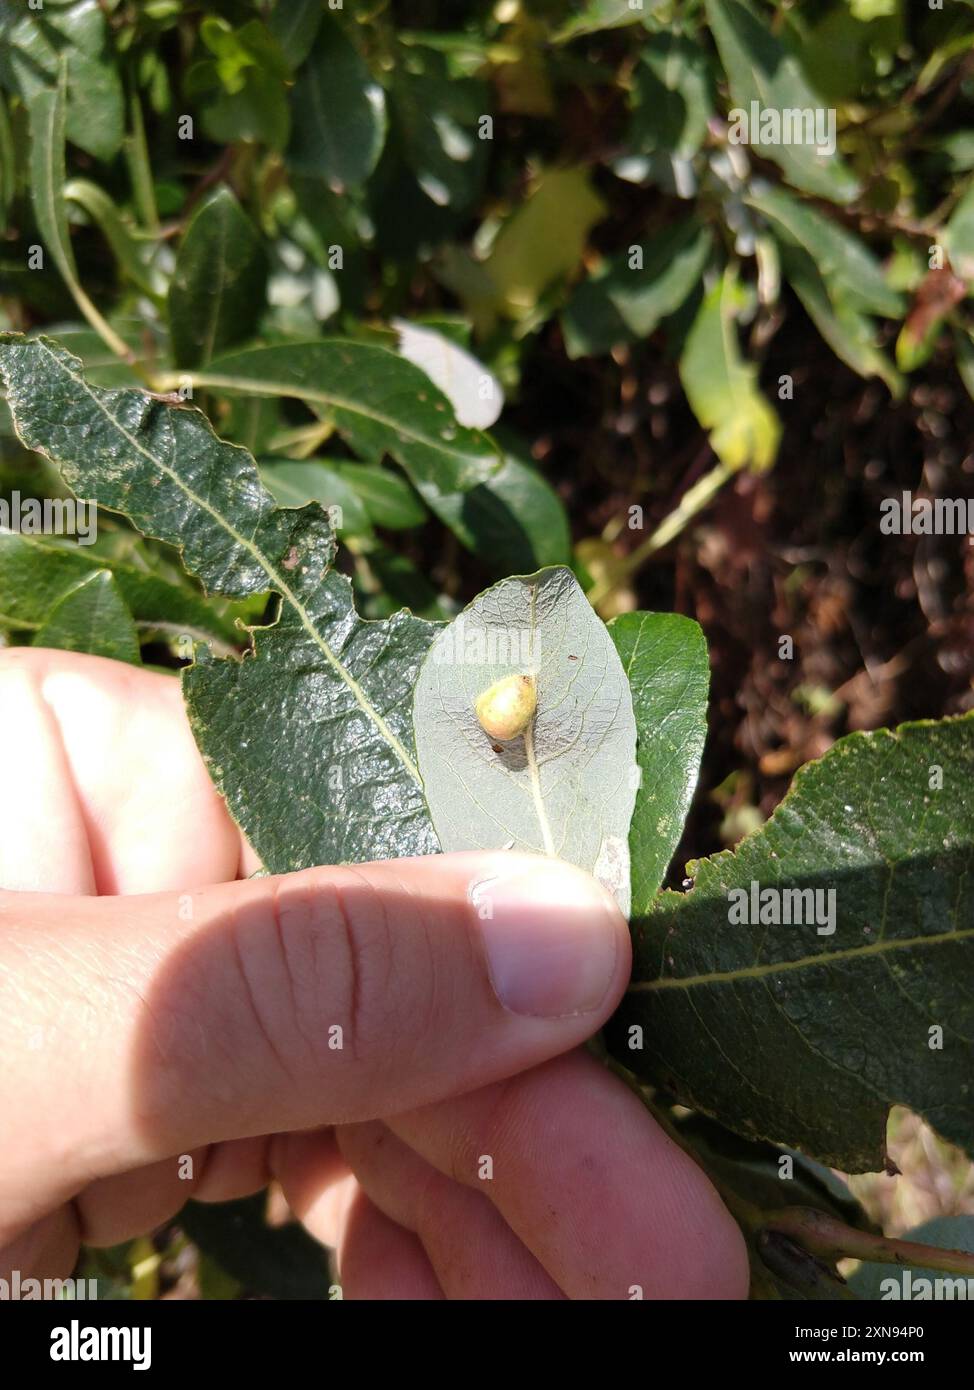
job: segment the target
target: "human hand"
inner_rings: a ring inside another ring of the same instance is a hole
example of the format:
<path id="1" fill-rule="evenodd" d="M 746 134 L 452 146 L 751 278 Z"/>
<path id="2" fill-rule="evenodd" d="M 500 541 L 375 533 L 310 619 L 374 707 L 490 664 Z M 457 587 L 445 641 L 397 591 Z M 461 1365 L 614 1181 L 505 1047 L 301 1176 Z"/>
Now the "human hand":
<path id="1" fill-rule="evenodd" d="M 81 1241 L 106 1246 L 148 1231 L 174 1215 L 189 1197 L 213 1202 L 246 1195 L 275 1178 L 308 1230 L 338 1249 L 345 1298 L 632 1298 L 742 1297 L 747 1291 L 743 1238 L 701 1170 L 667 1138 L 627 1088 L 578 1048 L 611 1014 L 629 978 L 629 943 L 624 921 L 598 884 L 569 865 L 514 854 L 442 855 L 246 880 L 257 864 L 210 782 L 187 725 L 176 680 L 96 658 L 30 648 L 0 652 L 0 716 L 6 733 L 0 812 L 0 1274 L 59 1278 L 71 1273 Z"/>

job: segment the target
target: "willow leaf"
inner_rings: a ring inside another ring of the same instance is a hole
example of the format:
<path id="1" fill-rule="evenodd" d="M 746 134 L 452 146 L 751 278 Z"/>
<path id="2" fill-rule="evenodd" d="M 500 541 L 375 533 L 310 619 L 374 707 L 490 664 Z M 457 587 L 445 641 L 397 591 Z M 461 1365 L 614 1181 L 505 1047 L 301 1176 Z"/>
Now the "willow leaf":
<path id="1" fill-rule="evenodd" d="M 923 1115 L 944 1137 L 974 1152 L 974 715 L 848 737 L 798 772 L 790 792 L 766 824 L 732 851 L 689 866 L 695 882 L 688 894 L 664 893 L 636 928 L 634 982 L 609 1030 L 613 1049 L 629 1068 L 745 1136 L 779 1140 L 843 1170 L 879 1169 L 883 1164 L 886 1117 L 891 1104 L 902 1103 Z"/>
<path id="2" fill-rule="evenodd" d="M 107 569 L 94 572 L 59 599 L 36 634 L 32 645 L 96 655 L 133 664 L 140 664 L 139 642 L 132 616 L 112 575 Z"/>
<path id="3" fill-rule="evenodd" d="M 80 362 L 50 340 L 3 333 L 0 337 L 0 368 L 21 442 L 53 459 L 74 491 L 126 516 L 144 533 L 180 546 L 185 565 L 212 591 L 238 599 L 271 591 L 280 597 L 280 618 L 255 636 L 255 652 L 241 662 L 213 659 L 205 650 L 183 680 L 191 721 L 214 780 L 267 867 L 277 872 L 314 863 L 432 852 L 438 848 L 422 794 L 408 715 L 408 695 L 435 627 L 404 612 L 380 623 L 364 623 L 354 611 L 349 582 L 331 569 L 335 543 L 329 522 L 317 504 L 294 510 L 280 508 L 261 483 L 249 452 L 217 438 L 203 415 L 135 390 L 99 391 L 85 383 Z"/>
<path id="4" fill-rule="evenodd" d="M 229 188 L 221 185 L 199 204 L 180 244 L 168 297 L 169 316 L 173 353 L 177 365 L 188 367 L 204 365 L 217 353 L 247 339 L 255 329 L 264 301 L 266 261 L 258 231 Z"/>
<path id="5" fill-rule="evenodd" d="M 80 310 L 105 343 L 124 360 L 128 355 L 127 345 L 104 319 L 82 286 L 76 265 L 68 227 L 65 197 L 66 64 L 62 60 L 56 85 L 37 90 L 30 99 L 30 171 L 31 193 L 37 225 L 47 250 Z"/>
<path id="6" fill-rule="evenodd" d="M 444 850 L 512 848 L 557 855 L 594 873 L 628 913 L 630 900 L 628 836 L 638 777 L 635 755 L 636 729 L 628 682 L 611 639 L 569 569 L 551 568 L 530 576 L 506 579 L 481 594 L 434 640 L 416 683 L 414 716 L 417 752 L 433 823 Z M 479 723 L 474 703 L 489 687 L 514 675 L 536 678 L 537 709 L 524 732 L 500 742 Z"/>
<path id="7" fill-rule="evenodd" d="M 0 527 L 0 626 L 35 631 L 42 626 L 54 605 L 96 570 L 108 570 L 138 627 L 144 631 L 161 631 L 173 636 L 184 634 L 212 643 L 222 652 L 231 651 L 242 635 L 234 627 L 234 618 L 246 605 L 209 600 L 192 588 L 188 578 L 183 585 L 145 568 L 144 561 L 138 565 L 115 558 L 100 545 L 80 545 L 73 541 L 16 533 Z"/>
<path id="8" fill-rule="evenodd" d="M 642 773 L 629 836 L 632 865 L 633 914 L 637 916 L 648 910 L 679 842 L 694 791 L 705 741 L 709 667 L 706 639 L 698 623 L 679 614 L 634 612 L 615 617 L 608 626 L 630 685 L 638 737 L 637 759 Z"/>
<path id="9" fill-rule="evenodd" d="M 419 368 L 383 346 L 346 340 L 317 340 L 306 343 L 260 347 L 226 355 L 212 362 L 205 372 L 187 374 L 194 384 L 226 393 L 298 398 L 329 419 L 367 461 L 377 461 L 386 453 L 398 461 L 413 481 L 425 483 L 445 494 L 466 490 L 490 478 L 502 466 L 500 452 L 487 435 L 459 426 L 448 400 Z"/>

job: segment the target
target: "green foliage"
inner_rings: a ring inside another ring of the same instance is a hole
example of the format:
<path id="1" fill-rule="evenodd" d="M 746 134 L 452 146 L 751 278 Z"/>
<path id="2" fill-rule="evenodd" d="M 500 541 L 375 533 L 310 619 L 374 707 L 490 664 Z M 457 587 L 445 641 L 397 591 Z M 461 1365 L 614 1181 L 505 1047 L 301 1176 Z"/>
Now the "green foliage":
<path id="1" fill-rule="evenodd" d="M 35 636 L 35 645 L 73 651 L 78 651 L 139 665 L 139 645 L 133 620 L 113 575 L 107 570 L 97 570 L 63 595 L 51 608 Z"/>
<path id="2" fill-rule="evenodd" d="M 706 711 L 710 675 L 706 639 L 696 623 L 677 614 L 629 613 L 613 619 L 608 628 L 622 661 L 629 683 L 639 737 L 637 756 L 641 776 L 630 831 L 633 916 L 639 917 L 648 910 L 656 895 L 681 836 L 694 791 L 706 736 Z"/>
<path id="3" fill-rule="evenodd" d="M 634 981 L 612 1028 L 619 1056 L 682 1100 L 748 1136 L 784 1140 L 834 1167 L 876 1170 L 883 1165 L 887 1109 L 898 1101 L 925 1115 L 941 1134 L 970 1151 L 974 1148 L 974 1106 L 971 1102 L 972 997 L 968 987 L 974 954 L 968 883 L 974 854 L 974 735 L 971 716 L 844 738 L 819 762 L 807 765 L 768 822 L 735 849 L 691 865 L 692 892 L 662 894 L 637 925 Z M 786 906 L 782 893 L 814 896 L 814 915 Z M 930 790 L 935 768 L 948 769 L 941 789 Z M 937 1026 L 948 1041 L 938 1046 Z"/>
<path id="4" fill-rule="evenodd" d="M 205 366 L 219 352 L 246 339 L 254 331 L 263 306 L 265 265 L 263 249 L 255 227 L 242 211 L 230 190 L 222 187 L 207 197 L 194 213 L 181 242 L 168 293 L 168 307 L 172 354 L 177 367 Z"/>
<path id="5" fill-rule="evenodd" d="M 111 325 L 134 310 L 154 321 L 130 356 L 149 382 L 168 366 L 199 369 L 228 346 L 364 334 L 364 318 L 401 316 L 410 275 L 429 303 L 447 310 L 455 296 L 475 328 L 473 352 L 515 391 L 536 339 L 560 316 L 569 357 L 597 356 L 661 338 L 679 354 L 689 402 L 730 467 L 768 467 L 779 435 L 761 391 L 762 355 L 781 310 L 805 312 L 842 362 L 900 393 L 903 372 L 963 341 L 966 307 L 960 300 L 932 322 L 919 343 L 901 335 L 897 372 L 885 350 L 909 306 L 884 269 L 894 234 L 907 225 L 921 257 L 939 247 L 963 277 L 974 262 L 968 234 L 970 191 L 931 180 L 931 150 L 944 149 L 965 178 L 964 129 L 929 130 L 922 103 L 955 78 L 972 39 L 964 16 L 917 22 L 908 59 L 901 10 L 842 1 L 789 7 L 785 22 L 760 0 L 711 0 L 688 8 L 598 0 L 556 17 L 553 6 L 486 8 L 463 19 L 435 4 L 419 30 L 397 27 L 388 11 L 352 13 L 305 0 L 263 6 L 251 0 L 209 15 L 175 2 L 114 10 L 69 3 L 31 12 L 6 0 L 1 9 L 0 201 L 9 222 L 6 272 L 28 304 L 76 306 L 123 358 Z M 71 209 L 101 230 L 118 271 L 107 295 L 73 264 Z M 434 497 L 433 512 L 497 576 L 507 567 L 490 524 Z M 806 140 L 770 139 L 738 118 L 759 111 L 835 118 L 827 151 Z M 686 330 L 720 278 L 743 291 L 724 311 L 724 353 L 701 347 L 709 316 Z M 619 116 L 595 124 L 585 152 L 556 112 L 555 91 L 596 111 L 613 101 Z M 69 292 L 13 269 L 38 234 Z M 379 258 L 385 299 L 364 304 L 364 258 Z M 553 557 L 536 552 L 522 488 L 521 551 L 528 568 Z M 760 329 L 736 366 L 728 316 Z M 743 388 L 735 419 L 722 418 L 738 382 Z M 294 410 L 267 402 L 282 429 Z M 67 202 L 61 151 L 69 141 Z M 80 179 L 75 147 L 91 157 Z"/>
<path id="6" fill-rule="evenodd" d="M 909 1102 L 944 1134 L 971 1148 L 969 944 L 962 914 L 971 849 L 969 720 L 855 736 L 801 774 L 779 812 L 733 854 L 694 865 L 692 892 L 658 893 L 686 826 L 703 747 L 709 670 L 701 629 L 675 614 L 626 612 L 604 627 L 618 583 L 608 534 L 591 534 L 602 503 L 552 466 L 531 388 L 547 372 L 547 408 L 571 415 L 575 382 L 613 396 L 612 370 L 675 361 L 698 451 L 716 457 L 637 555 L 644 559 L 674 536 L 732 474 L 773 468 L 794 384 L 781 326 L 820 336 L 837 361 L 894 398 L 923 364 L 957 371 L 974 396 L 974 99 L 969 70 L 974 11 L 909 16 L 902 4 L 847 0 L 548 3 L 422 7 L 422 29 L 398 23 L 394 6 L 328 8 L 317 0 L 25 6 L 0 0 L 0 377 L 0 497 L 29 481 L 33 494 L 63 498 L 62 483 L 100 508 L 95 545 L 0 528 L 0 636 L 185 670 L 189 716 L 215 783 L 269 870 L 510 841 L 544 849 L 540 803 L 553 847 L 611 880 L 636 921 L 637 979 L 609 1035 L 619 1063 L 698 1111 L 683 1135 L 730 1190 L 770 1208 L 781 1143 L 809 1154 L 793 1199 L 854 1221 L 853 1203 L 810 1160 L 878 1166 L 888 1105 Z M 434 653 L 474 617 L 524 627 L 525 590 L 545 594 L 536 778 L 525 748 L 472 744 L 472 698 L 512 665 L 438 664 Z M 200 1278 L 214 1289 L 328 1297 L 327 1271 L 314 1253 L 269 1234 L 254 1203 L 189 1211 L 184 1224 L 211 1259 Z M 752 882 L 840 892 L 835 937 L 728 924 L 728 891 Z M 834 117 L 834 148 L 765 138 L 760 114 Z M 836 1273 L 764 1262 L 763 1276 L 781 1297 L 835 1296 Z M 951 1046 L 931 1053 L 924 1029 L 943 1018 Z M 927 767 L 952 766 L 943 790 L 926 792 Z M 585 722 L 611 704 L 619 725 Z"/>

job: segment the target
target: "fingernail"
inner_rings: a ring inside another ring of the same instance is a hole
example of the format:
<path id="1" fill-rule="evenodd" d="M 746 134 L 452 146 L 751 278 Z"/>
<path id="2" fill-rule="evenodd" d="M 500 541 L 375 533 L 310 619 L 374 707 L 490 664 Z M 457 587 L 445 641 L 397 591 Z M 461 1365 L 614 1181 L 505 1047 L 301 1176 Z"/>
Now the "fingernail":
<path id="1" fill-rule="evenodd" d="M 525 871 L 523 858 L 519 858 L 517 869 L 481 879 L 470 889 L 470 898 L 478 913 L 491 982 L 501 1005 L 515 1014 L 555 1019 L 594 1011 L 604 1000 L 615 973 L 620 935 L 620 914 L 606 892 L 582 870 L 538 856 L 537 866 Z"/>

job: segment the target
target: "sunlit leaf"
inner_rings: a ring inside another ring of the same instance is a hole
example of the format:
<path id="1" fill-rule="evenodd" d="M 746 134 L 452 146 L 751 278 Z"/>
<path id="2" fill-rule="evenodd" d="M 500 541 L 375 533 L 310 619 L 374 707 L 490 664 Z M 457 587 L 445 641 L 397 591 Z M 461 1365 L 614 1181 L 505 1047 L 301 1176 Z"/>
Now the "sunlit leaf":
<path id="1" fill-rule="evenodd" d="M 706 296 L 687 339 L 680 362 L 680 378 L 699 423 L 711 431 L 710 442 L 716 454 L 729 469 L 747 468 L 763 472 L 775 461 L 781 430 L 776 414 L 756 387 L 757 369 L 742 359 L 737 338 L 736 315 L 740 303 L 738 286 L 729 270 Z"/>
<path id="2" fill-rule="evenodd" d="M 845 737 L 821 759 L 799 770 L 789 794 L 761 829 L 730 850 L 687 867 L 695 883 L 687 894 L 664 893 L 635 930 L 635 977 L 610 1033 L 616 1053 L 630 1067 L 695 1108 L 750 1137 L 773 1137 L 846 1172 L 882 1168 L 887 1111 L 898 1102 L 921 1114 L 946 1139 L 974 1151 L 974 998 L 968 984 L 974 964 L 974 915 L 970 893 L 974 863 L 974 720 L 970 716 Z"/>

